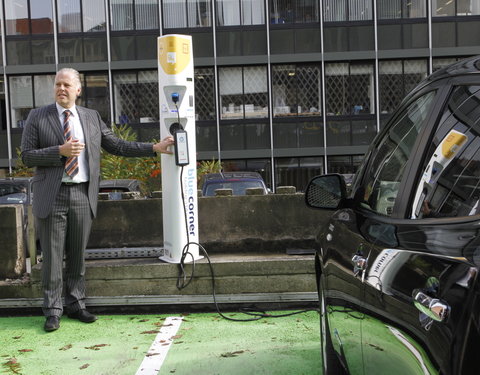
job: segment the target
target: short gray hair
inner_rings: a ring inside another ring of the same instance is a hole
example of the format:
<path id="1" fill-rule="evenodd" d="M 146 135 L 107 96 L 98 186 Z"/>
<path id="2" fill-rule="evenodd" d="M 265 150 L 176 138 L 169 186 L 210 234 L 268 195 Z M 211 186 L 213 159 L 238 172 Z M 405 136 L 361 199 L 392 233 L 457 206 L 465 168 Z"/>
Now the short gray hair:
<path id="1" fill-rule="evenodd" d="M 76 70 L 72 68 L 62 68 L 56 73 L 57 75 L 63 73 L 68 73 L 72 74 L 77 82 L 79 87 L 81 88 L 82 86 L 80 73 Z"/>

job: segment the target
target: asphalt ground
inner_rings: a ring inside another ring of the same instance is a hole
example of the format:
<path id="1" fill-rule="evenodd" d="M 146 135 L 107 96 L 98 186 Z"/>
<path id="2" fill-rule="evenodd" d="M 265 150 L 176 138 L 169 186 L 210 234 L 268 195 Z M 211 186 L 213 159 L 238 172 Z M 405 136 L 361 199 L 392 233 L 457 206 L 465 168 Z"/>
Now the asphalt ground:
<path id="1" fill-rule="evenodd" d="M 228 375 L 250 374 L 261 375 L 312 375 L 321 373 L 320 333 L 318 311 L 309 311 L 278 318 L 268 317 L 253 321 L 238 322 L 224 319 L 217 313 L 112 315 L 99 315 L 97 322 L 86 324 L 62 316 L 59 330 L 47 333 L 43 330 L 44 318 L 40 316 L 26 316 L 0 317 L 0 374 L 45 375 L 144 375 L 188 374 L 203 375 L 223 374 Z M 223 313 L 234 319 L 250 319 L 254 317 L 240 313 Z M 271 315 L 289 314 L 293 311 L 271 311 Z"/>

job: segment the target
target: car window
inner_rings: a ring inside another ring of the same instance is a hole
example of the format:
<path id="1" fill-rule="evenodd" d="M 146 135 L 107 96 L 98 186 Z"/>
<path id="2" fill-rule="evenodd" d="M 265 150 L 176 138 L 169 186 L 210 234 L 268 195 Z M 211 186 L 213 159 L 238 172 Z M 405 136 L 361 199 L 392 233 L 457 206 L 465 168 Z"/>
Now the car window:
<path id="1" fill-rule="evenodd" d="M 476 215 L 480 213 L 480 86 L 468 85 L 460 85 L 453 89 L 429 148 L 422 169 L 422 174 L 416 187 L 412 207 L 412 218 L 439 217 L 452 217 Z"/>
<path id="2" fill-rule="evenodd" d="M 417 99 L 408 106 L 396 119 L 394 123 L 380 141 L 376 143 L 375 149 L 373 152 L 370 165 L 367 167 L 365 176 L 362 183 L 362 192 L 363 196 L 362 206 L 368 209 L 384 215 L 391 216 L 398 192 L 400 182 L 406 165 L 418 136 L 426 123 L 426 119 L 433 102 L 435 95 L 435 91 L 430 91 Z"/>

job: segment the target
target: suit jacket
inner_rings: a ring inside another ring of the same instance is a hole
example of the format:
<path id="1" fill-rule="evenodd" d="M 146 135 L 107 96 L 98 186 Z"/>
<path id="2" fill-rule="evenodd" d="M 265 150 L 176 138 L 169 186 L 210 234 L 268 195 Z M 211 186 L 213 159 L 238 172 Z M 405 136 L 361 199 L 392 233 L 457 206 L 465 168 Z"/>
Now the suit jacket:
<path id="1" fill-rule="evenodd" d="M 60 155 L 59 148 L 65 141 L 62 127 L 55 104 L 51 104 L 43 107 L 31 110 L 27 119 L 23 132 L 21 146 L 21 156 L 24 163 L 30 167 L 36 167 L 35 174 L 33 178 L 33 214 L 40 218 L 45 218 L 50 214 L 55 199 L 60 189 L 66 158 Z M 84 107 L 76 106 L 85 137 L 85 149 L 89 170 L 89 183 L 88 194 L 92 215 L 96 217 L 100 176 L 100 168 L 101 148 L 114 155 L 138 157 L 155 155 L 151 143 L 131 142 L 122 140 L 115 136 L 102 120 L 98 112 Z"/>

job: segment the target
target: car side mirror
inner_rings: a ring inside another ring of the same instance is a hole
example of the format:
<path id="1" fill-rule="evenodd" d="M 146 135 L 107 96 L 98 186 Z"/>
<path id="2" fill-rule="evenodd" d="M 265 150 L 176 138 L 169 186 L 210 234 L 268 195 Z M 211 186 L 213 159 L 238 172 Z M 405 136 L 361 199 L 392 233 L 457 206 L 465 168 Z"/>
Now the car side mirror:
<path id="1" fill-rule="evenodd" d="M 342 176 L 337 174 L 329 174 L 315 177 L 310 181 L 306 189 L 305 196 L 305 201 L 308 207 L 323 209 L 337 209 L 340 207 L 341 203 L 346 197 L 346 185 Z"/>

